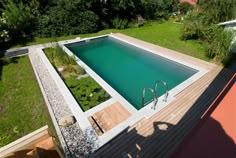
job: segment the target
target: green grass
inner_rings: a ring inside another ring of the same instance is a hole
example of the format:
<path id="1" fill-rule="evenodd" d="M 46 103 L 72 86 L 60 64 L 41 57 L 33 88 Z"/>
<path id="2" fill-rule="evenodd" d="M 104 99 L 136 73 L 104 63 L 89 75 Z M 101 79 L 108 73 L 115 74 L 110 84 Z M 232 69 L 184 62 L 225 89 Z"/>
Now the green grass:
<path id="1" fill-rule="evenodd" d="M 172 22 L 172 21 L 168 21 L 163 23 L 153 22 L 149 22 L 144 25 L 144 27 L 138 28 L 130 28 L 122 30 L 113 29 L 109 29 L 105 30 L 95 33 L 89 34 L 73 35 L 58 37 L 56 41 L 71 39 L 78 37 L 78 36 L 82 38 L 108 34 L 111 32 L 115 33 L 118 32 L 125 34 L 129 36 L 149 42 L 154 44 L 174 50 L 203 60 L 209 61 L 209 60 L 205 55 L 205 50 L 204 46 L 196 41 L 184 41 L 180 40 L 180 30 L 181 24 L 175 23 Z M 33 45 L 43 43 L 49 43 L 56 40 L 54 39 L 56 38 L 36 38 L 32 41 L 25 44 L 28 45 Z M 21 45 L 17 45 L 13 47 L 19 47 L 23 45 Z"/>
<path id="2" fill-rule="evenodd" d="M 29 60 L 28 56 L 23 57 L 8 59 L 9 63 L 4 64 L 0 62 L 0 147 L 5 145 L 47 124 L 52 127 L 51 121 L 48 114 L 46 107 L 34 74 Z"/>

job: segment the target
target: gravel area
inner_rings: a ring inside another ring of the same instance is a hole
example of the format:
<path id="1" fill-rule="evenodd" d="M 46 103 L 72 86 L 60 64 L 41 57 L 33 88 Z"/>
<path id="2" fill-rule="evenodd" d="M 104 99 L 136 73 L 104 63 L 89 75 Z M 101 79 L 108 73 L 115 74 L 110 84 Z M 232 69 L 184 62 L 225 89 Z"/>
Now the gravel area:
<path id="1" fill-rule="evenodd" d="M 38 52 L 33 50 L 35 49 L 30 49 L 29 54 L 30 59 L 37 73 L 47 97 L 57 122 L 58 123 L 60 118 L 64 117 L 62 116 L 72 115 L 72 113 L 65 101 L 61 93 L 48 71 L 41 59 L 37 53 Z M 62 135 L 66 143 L 66 147 L 62 147 L 70 150 L 63 150 L 66 152 L 65 155 L 67 157 L 88 157 L 94 148 L 93 143 L 93 141 L 89 140 L 88 137 L 85 137 L 80 128 L 78 123 L 76 121 L 76 123 L 68 127 L 62 128 L 61 126 L 60 128 Z"/>

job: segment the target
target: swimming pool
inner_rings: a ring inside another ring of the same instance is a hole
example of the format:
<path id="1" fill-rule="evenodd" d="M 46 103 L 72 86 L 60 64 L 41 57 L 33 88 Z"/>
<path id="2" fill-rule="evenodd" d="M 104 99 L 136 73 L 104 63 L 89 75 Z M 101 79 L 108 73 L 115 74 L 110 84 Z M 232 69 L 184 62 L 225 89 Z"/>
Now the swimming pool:
<path id="1" fill-rule="evenodd" d="M 162 80 L 166 82 L 170 90 L 173 89 L 197 73 L 198 73 L 198 70 L 189 67 L 171 60 L 158 55 L 152 53 L 146 50 L 139 48 L 117 39 L 110 36 L 106 36 L 98 38 L 86 40 L 78 42 L 64 45 L 72 52 L 81 60 L 87 65 L 107 83 L 129 102 L 133 106 L 138 110 L 142 108 L 142 98 L 143 88 L 147 87 L 154 88 L 156 80 Z M 165 93 L 165 87 L 160 85 L 157 91 L 157 96 L 160 96 Z M 147 93 L 145 100 L 147 101 L 151 99 L 152 95 L 151 93 Z"/>

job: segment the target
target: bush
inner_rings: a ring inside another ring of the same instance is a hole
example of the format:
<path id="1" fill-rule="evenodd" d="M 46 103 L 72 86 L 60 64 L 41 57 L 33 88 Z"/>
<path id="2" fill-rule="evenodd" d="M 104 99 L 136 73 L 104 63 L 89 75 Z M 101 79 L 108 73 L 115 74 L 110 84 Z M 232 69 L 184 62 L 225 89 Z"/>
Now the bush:
<path id="1" fill-rule="evenodd" d="M 184 15 L 189 11 L 193 9 L 194 8 L 193 5 L 189 4 L 191 3 L 185 2 L 181 2 L 183 3 L 179 3 L 178 8 L 181 14 Z"/>
<path id="2" fill-rule="evenodd" d="M 124 29 L 128 27 L 128 20 L 126 19 L 121 19 L 117 17 L 117 19 L 116 17 L 113 21 L 112 19 L 112 24 L 114 28 L 119 29 Z"/>
<path id="3" fill-rule="evenodd" d="M 6 42 L 10 41 L 9 31 L 7 27 L 6 20 L 6 19 L 2 17 L 2 19 L 0 16 L 0 46 L 1 44 L 0 48 L 4 47 L 2 46 L 6 44 Z"/>
<path id="4" fill-rule="evenodd" d="M 204 37 L 204 33 L 206 29 L 208 26 L 208 20 L 209 22 L 208 16 L 202 13 L 201 13 L 194 11 L 190 11 L 185 17 L 185 19 L 182 26 L 180 31 L 181 37 L 179 37 L 183 40 L 196 39 L 203 39 Z"/>
<path id="5" fill-rule="evenodd" d="M 34 20 L 34 18 L 27 8 L 27 6 L 25 6 L 21 3 L 15 4 L 15 3 L 11 1 L 7 1 L 9 2 L 4 6 L 5 8 L 4 12 L 3 12 L 2 16 L 6 21 L 7 26 L 13 36 L 17 35 L 18 36 L 23 36 L 27 35 L 31 33 L 35 18 Z"/>
<path id="6" fill-rule="evenodd" d="M 0 17 L 0 49 L 5 49 L 11 44 L 15 42 L 17 42 L 21 43 L 25 41 L 25 39 L 27 39 L 32 36 L 31 35 L 34 30 L 35 19 L 28 9 L 28 7 L 23 5 L 22 3 L 17 3 L 17 4 L 12 1 L 8 1 L 5 5 L 4 3 L 4 9 Z"/>
<path id="7" fill-rule="evenodd" d="M 58 67 L 66 65 L 77 65 L 77 64 L 74 57 L 70 56 L 65 52 L 64 51 L 57 43 L 55 47 L 56 48 L 48 48 L 44 50 L 47 56 L 50 61 L 54 66 Z"/>
<path id="8" fill-rule="evenodd" d="M 236 0 L 199 0 L 198 4 L 199 8 L 205 12 L 211 19 L 213 23 L 218 24 L 216 23 L 227 21 L 236 18 L 235 9 L 236 11 Z"/>
<path id="9" fill-rule="evenodd" d="M 55 49 L 54 59 L 56 59 L 59 63 L 59 64 L 63 65 L 67 65 L 70 64 L 75 65 L 77 64 L 74 57 L 70 56 L 64 51 L 62 47 L 60 47 L 57 43 Z"/>
<path id="10" fill-rule="evenodd" d="M 44 51 L 46 55 L 51 63 L 56 69 L 61 68 L 63 68 L 63 70 L 59 72 L 62 78 L 65 79 L 73 77 L 77 77 L 80 75 L 81 75 L 85 74 L 85 70 L 76 63 L 75 58 L 70 56 L 66 54 L 62 48 L 57 44 L 55 47 L 56 48 L 48 48 L 44 49 Z"/>
<path id="11" fill-rule="evenodd" d="M 62 0 L 60 1 L 59 1 L 57 6 L 51 8 L 48 15 L 44 15 L 39 21 L 39 25 L 37 34 L 40 36 L 44 37 L 57 36 L 73 34 L 87 33 L 91 33 L 97 31 L 99 18 L 98 17 L 94 12 L 88 10 L 84 10 L 79 4 L 83 2 L 78 1 L 73 1 L 73 4 L 71 1 L 67 3 L 66 2 L 66 0 Z M 65 3 L 61 4 L 63 3 L 61 1 L 65 2 Z"/>
<path id="12" fill-rule="evenodd" d="M 225 29 L 221 27 L 216 25 L 211 25 L 213 26 L 209 27 L 207 31 L 205 33 L 206 48 L 207 46 L 206 56 L 210 58 L 214 58 L 216 62 L 221 62 L 225 67 L 230 62 L 232 57 L 232 53 L 231 51 L 232 49 L 236 44 L 235 42 L 231 42 L 233 41 L 236 34 L 231 30 L 225 30 Z"/>
<path id="13" fill-rule="evenodd" d="M 109 94 L 97 83 L 90 77 L 86 77 L 79 79 L 79 80 L 75 78 L 70 78 L 65 81 L 67 85 L 73 94 L 76 99 L 79 103 L 84 111 L 85 111 L 92 108 L 97 105 L 105 101 L 110 98 Z"/>
<path id="14" fill-rule="evenodd" d="M 177 7 L 177 5 L 179 2 L 179 0 L 147 0 L 144 6 L 145 10 L 146 10 L 145 17 L 145 18 L 149 19 L 164 20 L 162 19 L 167 20 L 169 17 L 169 13 L 176 11 Z"/>

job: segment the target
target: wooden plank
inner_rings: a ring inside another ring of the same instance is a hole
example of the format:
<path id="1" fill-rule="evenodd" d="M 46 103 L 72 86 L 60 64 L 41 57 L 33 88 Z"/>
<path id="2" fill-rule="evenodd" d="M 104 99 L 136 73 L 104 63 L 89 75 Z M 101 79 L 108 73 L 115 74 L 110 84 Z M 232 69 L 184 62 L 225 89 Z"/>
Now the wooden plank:
<path id="1" fill-rule="evenodd" d="M 103 134 L 101 130 L 99 128 L 91 117 L 90 115 L 88 118 L 88 119 L 92 126 L 95 130 L 95 131 L 99 136 Z"/>
<path id="2" fill-rule="evenodd" d="M 114 127 L 123 121 L 127 119 L 127 118 L 132 115 L 118 102 L 115 102 L 109 106 L 99 111 L 92 115 L 93 117 L 96 121 L 101 129 L 105 132 L 106 132 Z M 93 125 L 97 134 L 101 135 L 101 131 L 100 133 L 99 130 L 94 124 L 94 121 L 90 119 L 89 120 Z"/>

